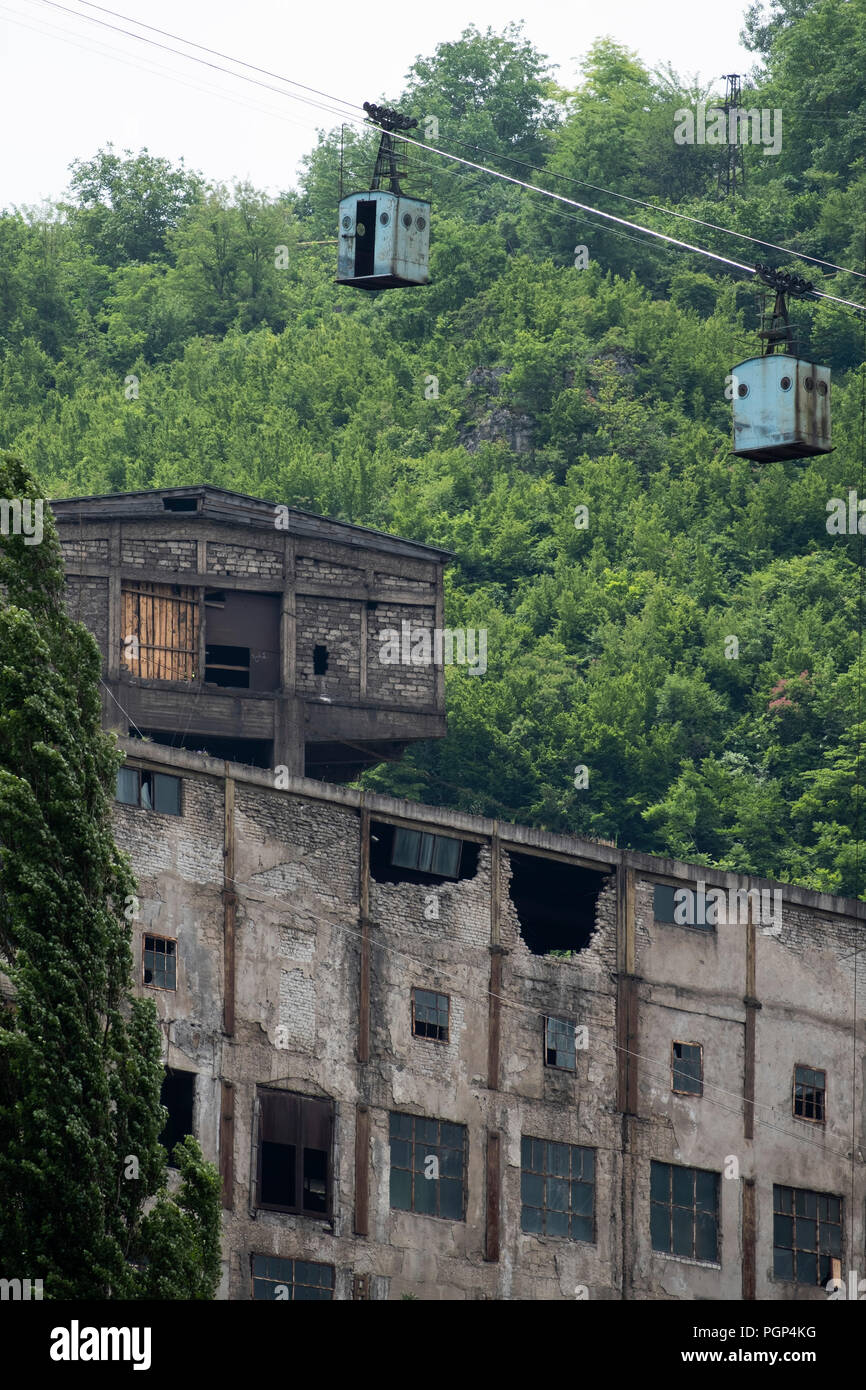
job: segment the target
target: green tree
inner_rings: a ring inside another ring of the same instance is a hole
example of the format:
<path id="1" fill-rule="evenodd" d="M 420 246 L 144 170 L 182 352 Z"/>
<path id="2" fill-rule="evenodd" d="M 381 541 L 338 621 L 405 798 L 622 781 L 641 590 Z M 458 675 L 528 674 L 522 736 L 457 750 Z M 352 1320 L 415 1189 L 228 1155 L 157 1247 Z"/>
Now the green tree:
<path id="1" fill-rule="evenodd" d="M 167 1114 L 160 1104 L 160 1035 L 154 1005 L 130 996 L 131 952 L 127 914 L 132 908 L 135 882 L 111 835 L 110 808 L 119 755 L 100 727 L 99 652 L 91 635 L 65 613 L 63 558 L 48 509 L 39 532 L 3 535 L 0 553 L 0 961 L 8 984 L 0 1020 L 0 1264 L 6 1277 L 43 1279 L 46 1298 L 213 1297 L 219 1274 L 219 1177 L 191 1140 L 180 1156 L 184 1184 L 176 1198 L 166 1191 L 165 1153 L 158 1141 Z M 0 456 L 0 497 L 36 502 L 34 482 L 16 458 Z"/>

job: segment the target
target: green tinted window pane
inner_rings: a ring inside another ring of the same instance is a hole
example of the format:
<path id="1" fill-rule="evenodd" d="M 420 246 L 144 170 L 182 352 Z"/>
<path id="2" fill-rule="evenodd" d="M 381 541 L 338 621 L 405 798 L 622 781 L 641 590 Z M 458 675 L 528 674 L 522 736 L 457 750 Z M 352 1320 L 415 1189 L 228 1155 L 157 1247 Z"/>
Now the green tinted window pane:
<path id="1" fill-rule="evenodd" d="M 539 1176 L 525 1172 L 521 1176 L 521 1198 L 523 1202 L 539 1207 L 544 1204 L 544 1179 Z"/>
<path id="2" fill-rule="evenodd" d="M 438 1150 L 433 1146 L 425 1144 L 416 1143 L 414 1152 L 412 1165 L 416 1173 L 422 1173 L 431 1166 L 428 1162 L 428 1159 L 435 1158 L 438 1165 Z"/>
<path id="3" fill-rule="evenodd" d="M 410 1145 L 408 1141 L 402 1140 L 392 1139 L 390 1146 L 391 1161 L 392 1165 L 403 1168 L 408 1168 L 410 1165 Z"/>
<path id="4" fill-rule="evenodd" d="M 521 1212 L 521 1228 L 524 1232 L 538 1234 L 542 1234 L 543 1222 L 543 1213 L 539 1208 L 528 1206 L 523 1206 Z"/>
<path id="5" fill-rule="evenodd" d="M 817 1222 L 813 1220 L 798 1218 L 796 1225 L 796 1242 L 798 1249 L 814 1252 L 817 1248 Z"/>
<path id="6" fill-rule="evenodd" d="M 406 1171 L 392 1167 L 390 1171 L 390 1206 L 395 1209 L 402 1210 L 410 1210 L 410 1174 Z"/>
<path id="7" fill-rule="evenodd" d="M 463 1175 L 463 1151 L 456 1149 L 440 1149 L 440 1176 L 462 1180 Z"/>
<path id="8" fill-rule="evenodd" d="M 567 1237 L 569 1233 L 569 1217 L 566 1211 L 548 1210 L 545 1215 L 545 1233 L 552 1236 Z"/>
<path id="9" fill-rule="evenodd" d="M 534 1171 L 538 1172 L 542 1172 L 546 1171 L 546 1156 L 547 1146 L 544 1141 L 536 1140 L 532 1140 L 532 1161 L 531 1165 Z"/>
<path id="10" fill-rule="evenodd" d="M 716 1174 L 703 1170 L 697 1170 L 695 1177 L 695 1198 L 697 1208 L 705 1211 L 716 1212 L 718 1178 Z"/>
<path id="11" fill-rule="evenodd" d="M 576 1215 L 591 1217 L 593 1213 L 593 1199 L 594 1189 L 590 1184 L 581 1182 L 572 1182 L 571 1187 L 571 1200 L 572 1212 Z"/>
<path id="12" fill-rule="evenodd" d="M 698 1212 L 696 1220 L 695 1239 L 695 1258 L 715 1261 L 717 1257 L 717 1231 L 715 1217 L 710 1212 Z"/>
<path id="13" fill-rule="evenodd" d="M 774 1206 L 777 1211 L 788 1213 L 793 1211 L 792 1192 L 791 1188 L 774 1185 Z"/>
<path id="14" fill-rule="evenodd" d="M 418 1213 L 432 1215 L 437 1213 L 437 1190 L 439 1183 L 439 1179 L 428 1179 L 420 1174 L 416 1174 L 414 1185 L 414 1211 Z"/>
<path id="15" fill-rule="evenodd" d="M 176 957 L 173 952 L 166 957 L 165 970 L 165 987 L 171 989 L 176 989 Z"/>
<path id="16" fill-rule="evenodd" d="M 418 867 L 420 871 L 429 872 L 432 865 L 433 843 L 434 838 L 431 834 L 421 833 L 420 848 L 418 860 Z"/>
<path id="17" fill-rule="evenodd" d="M 531 1148 L 532 1142 L 530 1138 L 524 1136 L 521 1139 L 521 1163 L 524 1168 L 531 1166 Z"/>
<path id="18" fill-rule="evenodd" d="M 439 1124 L 437 1120 L 420 1117 L 415 1117 L 415 1137 L 416 1143 L 437 1144 L 439 1140 Z"/>
<path id="19" fill-rule="evenodd" d="M 391 1137 L 406 1138 L 411 1138 L 411 1123 L 412 1117 L 404 1114 L 396 1113 L 392 1112 L 390 1116 L 390 1131 Z"/>
<path id="20" fill-rule="evenodd" d="M 295 1284 L 293 1297 L 294 1301 L 318 1301 L 320 1293 L 319 1289 Z"/>
<path id="21" fill-rule="evenodd" d="M 252 1271 L 254 1276 L 261 1276 L 266 1274 L 268 1261 L 266 1257 L 254 1255 L 252 1262 Z"/>
<path id="22" fill-rule="evenodd" d="M 793 1246 L 793 1217 L 775 1213 L 774 1218 L 774 1245 L 789 1248 Z"/>
<path id="23" fill-rule="evenodd" d="M 562 1144 L 551 1145 L 550 1163 L 549 1172 L 559 1177 L 568 1177 L 570 1170 L 570 1155 L 569 1146 Z"/>
<path id="24" fill-rule="evenodd" d="M 274 1300 L 273 1285 L 257 1278 L 253 1280 L 253 1296 L 254 1300 Z"/>
<path id="25" fill-rule="evenodd" d="M 180 802 L 180 792 L 181 782 L 179 778 L 162 774 L 154 774 L 154 809 L 158 812 L 179 816 L 181 811 Z"/>
<path id="26" fill-rule="evenodd" d="M 651 1217 L 650 1224 L 652 1249 L 659 1251 L 670 1251 L 670 1217 L 669 1208 L 656 1203 L 651 1203 Z"/>
<path id="27" fill-rule="evenodd" d="M 459 1220 L 463 1220 L 463 1191 L 462 1182 L 443 1178 L 439 1184 L 440 1215 L 444 1218 Z"/>
<path id="28" fill-rule="evenodd" d="M 420 833 L 404 828 L 396 828 L 394 835 L 392 858 L 392 864 L 408 868 L 415 868 L 417 864 L 420 841 Z"/>
<path id="29" fill-rule="evenodd" d="M 566 1212 L 569 1208 L 570 1200 L 570 1184 L 566 1179 L 548 1178 L 547 1183 L 546 1204 L 549 1209 Z"/>
<path id="30" fill-rule="evenodd" d="M 583 1177 L 588 1181 L 594 1179 L 595 1169 L 595 1150 L 587 1149 L 578 1150 L 582 1156 L 582 1169 Z"/>
<path id="31" fill-rule="evenodd" d="M 268 1271 L 268 1277 L 274 1280 L 291 1283 L 293 1279 L 293 1262 L 290 1260 L 272 1258 L 267 1261 Z"/>
<path id="32" fill-rule="evenodd" d="M 695 1174 L 693 1169 L 683 1168 L 674 1166 L 672 1170 L 672 1183 L 673 1201 L 675 1205 L 691 1207 L 694 1202 Z"/>
<path id="33" fill-rule="evenodd" d="M 814 1285 L 818 1283 L 818 1263 L 816 1254 L 798 1250 L 796 1254 L 796 1278 L 799 1283 Z"/>
<path id="34" fill-rule="evenodd" d="M 670 1169 L 668 1165 L 652 1161 L 651 1166 L 651 1200 L 668 1202 L 670 1198 Z"/>
<path id="35" fill-rule="evenodd" d="M 420 989 L 415 989 L 415 995 L 416 1011 L 434 1009 L 436 997 L 432 992 Z"/>
<path id="36" fill-rule="evenodd" d="M 320 1282 L 319 1277 L 319 1265 L 308 1262 L 297 1261 L 295 1265 L 295 1282 L 307 1285 L 316 1285 Z"/>
<path id="37" fill-rule="evenodd" d="M 654 920 L 661 922 L 674 923 L 674 897 L 675 889 L 670 886 L 656 884 L 654 888 Z"/>
<path id="38" fill-rule="evenodd" d="M 432 871 L 451 877 L 456 877 L 458 873 L 461 844 L 460 840 L 438 836 L 436 835 L 433 856 Z"/>
<path id="39" fill-rule="evenodd" d="M 774 1248 L 774 1277 L 781 1279 L 792 1280 L 794 1276 L 793 1252 L 788 1249 Z"/>
<path id="40" fill-rule="evenodd" d="M 841 1254 L 841 1227 L 822 1222 L 819 1233 L 820 1249 L 823 1253 L 837 1255 Z"/>
<path id="41" fill-rule="evenodd" d="M 137 769 L 119 768 L 117 776 L 116 799 L 124 804 L 139 805 L 139 774 Z"/>
<path id="42" fill-rule="evenodd" d="M 819 1194 L 818 1203 L 818 1214 L 819 1220 L 824 1221 L 828 1219 L 829 1210 L 828 1199 L 826 1195 Z"/>
<path id="43" fill-rule="evenodd" d="M 573 1215 L 571 1219 L 571 1236 L 573 1239 L 593 1242 L 594 1238 L 593 1225 L 591 1218 L 581 1216 Z"/>
<path id="44" fill-rule="evenodd" d="M 828 1196 L 828 1219 L 832 1221 L 839 1222 L 841 1218 L 841 1199 L 833 1196 Z"/>
<path id="45" fill-rule="evenodd" d="M 672 1222 L 673 1230 L 673 1254 L 688 1256 L 694 1256 L 694 1217 L 692 1211 L 674 1206 Z"/>

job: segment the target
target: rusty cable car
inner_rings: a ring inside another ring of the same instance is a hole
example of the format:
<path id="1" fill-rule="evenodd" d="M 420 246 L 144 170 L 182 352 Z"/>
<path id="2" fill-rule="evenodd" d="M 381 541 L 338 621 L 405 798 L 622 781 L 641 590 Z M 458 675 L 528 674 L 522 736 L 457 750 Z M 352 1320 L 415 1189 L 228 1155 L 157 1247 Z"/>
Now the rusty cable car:
<path id="1" fill-rule="evenodd" d="M 400 182 L 408 171 L 398 167 L 398 158 L 391 131 L 415 128 L 419 122 L 389 108 L 365 102 L 364 109 L 382 132 L 370 189 L 341 197 L 339 208 L 337 283 L 351 285 L 368 291 L 427 284 L 429 280 L 429 248 L 430 202 L 405 195 Z"/>
<path id="2" fill-rule="evenodd" d="M 764 316 L 760 337 L 765 341 L 762 355 L 739 363 L 731 369 L 735 386 L 733 398 L 734 455 L 760 462 L 804 458 L 831 452 L 830 369 L 799 357 L 787 310 L 787 296 L 807 296 L 813 289 L 812 283 L 760 264 L 755 268 L 761 279 L 776 292 L 772 313 Z"/>

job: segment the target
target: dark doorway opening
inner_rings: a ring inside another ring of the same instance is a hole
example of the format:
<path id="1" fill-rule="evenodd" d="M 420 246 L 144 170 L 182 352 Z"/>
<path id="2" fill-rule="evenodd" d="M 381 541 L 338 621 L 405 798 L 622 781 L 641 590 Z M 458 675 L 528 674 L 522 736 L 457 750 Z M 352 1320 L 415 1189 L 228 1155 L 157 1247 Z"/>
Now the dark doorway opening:
<path id="1" fill-rule="evenodd" d="M 356 277 L 373 275 L 374 271 L 377 203 L 373 200 L 358 201 L 356 213 L 355 264 L 354 272 Z"/>
<path id="2" fill-rule="evenodd" d="M 177 1168 L 177 1164 L 173 1159 L 173 1148 L 187 1135 L 193 1135 L 193 1112 L 195 1081 L 196 1074 L 183 1071 L 166 1068 L 161 1090 L 160 1103 L 168 1109 L 168 1116 L 166 1125 L 158 1140 L 166 1148 L 168 1155 L 168 1166 Z"/>

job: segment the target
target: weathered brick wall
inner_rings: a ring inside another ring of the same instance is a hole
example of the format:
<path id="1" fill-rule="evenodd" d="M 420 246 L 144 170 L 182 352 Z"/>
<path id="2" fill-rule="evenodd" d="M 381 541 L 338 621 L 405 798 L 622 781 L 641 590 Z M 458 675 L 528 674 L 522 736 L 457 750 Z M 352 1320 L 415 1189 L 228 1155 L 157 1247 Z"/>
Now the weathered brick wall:
<path id="1" fill-rule="evenodd" d="M 72 618 L 83 623 L 95 637 L 102 653 L 103 663 L 108 661 L 108 579 L 95 577 L 89 578 L 66 575 L 66 598 L 67 610 Z"/>
<path id="2" fill-rule="evenodd" d="M 61 542 L 61 547 L 64 563 L 68 565 L 75 565 L 85 563 L 106 563 L 108 559 L 108 538 L 66 540 Z"/>
<path id="3" fill-rule="evenodd" d="M 360 611 L 356 601 L 298 596 L 296 603 L 297 627 L 296 652 L 296 688 L 300 694 L 325 695 L 334 698 L 358 699 L 360 690 Z M 328 667 L 325 675 L 315 675 L 313 647 L 317 645 L 327 647 Z"/>
<path id="4" fill-rule="evenodd" d="M 296 559 L 296 579 L 299 585 L 308 582 L 316 584 L 355 585 L 362 583 L 365 576 L 363 570 L 331 560 L 305 555 L 298 555 Z"/>
<path id="5" fill-rule="evenodd" d="M 416 592 L 420 594 L 434 594 L 434 585 L 432 580 L 422 579 L 380 571 L 375 571 L 374 580 L 376 587 L 383 590 L 399 590 L 407 593 Z"/>
<path id="6" fill-rule="evenodd" d="M 230 575 L 238 577 L 260 577 L 266 580 L 281 580 L 283 569 L 283 557 L 282 552 L 253 547 L 211 541 L 207 542 L 207 569 L 209 573 Z"/>
<path id="7" fill-rule="evenodd" d="M 434 704 L 436 669 L 432 663 L 428 665 L 402 664 L 402 622 L 408 622 L 412 630 L 424 627 L 430 634 L 432 656 L 432 632 L 435 620 L 433 607 L 379 603 L 368 615 L 367 660 L 367 691 L 370 698 L 384 704 L 399 706 L 424 706 Z M 381 655 L 388 639 L 381 635 L 386 632 L 395 632 L 401 644 L 399 663 L 384 662 Z M 411 639 L 407 655 L 411 655 Z"/>
<path id="8" fill-rule="evenodd" d="M 168 540 L 146 539 L 136 539 L 123 537 L 121 545 L 121 562 L 123 566 L 171 571 L 187 571 L 196 569 L 196 540 L 172 539 Z"/>

